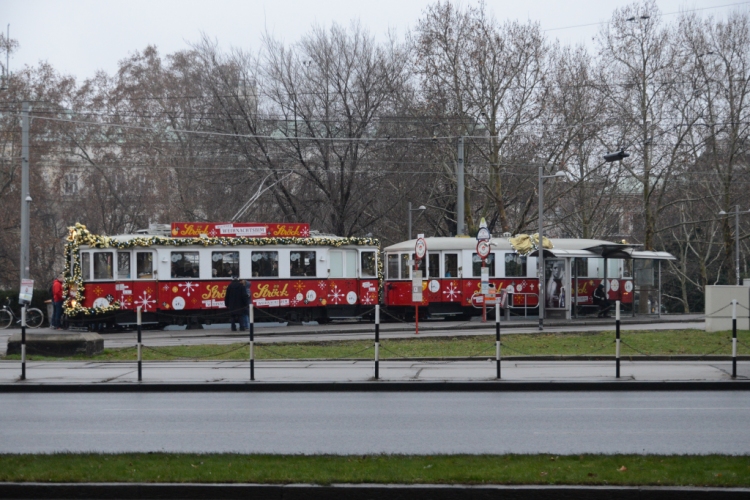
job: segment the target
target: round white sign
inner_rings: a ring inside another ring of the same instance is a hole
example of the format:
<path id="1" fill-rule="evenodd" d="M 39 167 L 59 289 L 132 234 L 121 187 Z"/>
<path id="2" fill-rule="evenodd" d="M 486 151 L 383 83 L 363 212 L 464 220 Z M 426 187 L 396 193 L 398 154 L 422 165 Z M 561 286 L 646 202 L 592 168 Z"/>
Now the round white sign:
<path id="1" fill-rule="evenodd" d="M 425 240 L 423 238 L 419 238 L 416 242 L 415 249 L 416 258 L 421 259 L 425 256 L 427 248 Z"/>
<path id="2" fill-rule="evenodd" d="M 477 254 L 483 259 L 487 257 L 489 255 L 490 251 L 490 244 L 486 241 L 483 240 L 478 242 L 476 247 L 477 251 Z"/>
<path id="3" fill-rule="evenodd" d="M 610 285 L 611 290 L 615 292 L 619 290 L 619 281 L 615 279 L 612 279 Z"/>
<path id="4" fill-rule="evenodd" d="M 316 298 L 316 294 L 314 290 L 308 290 L 305 297 L 308 302 L 313 302 Z"/>
<path id="5" fill-rule="evenodd" d="M 101 297 L 96 299 L 93 303 L 93 307 L 96 308 L 102 308 L 107 307 L 111 304 L 109 302 L 105 297 Z"/>
<path id="6" fill-rule="evenodd" d="M 624 287 L 625 292 L 629 293 L 633 290 L 633 286 L 632 281 L 626 281 Z"/>
<path id="7" fill-rule="evenodd" d="M 346 297 L 348 304 L 352 305 L 356 303 L 357 299 L 357 294 L 353 291 L 349 291 L 351 292 L 348 292 Z"/>
<path id="8" fill-rule="evenodd" d="M 440 289 L 440 285 L 439 281 L 435 280 L 431 280 L 429 283 L 428 287 L 431 293 L 437 293 Z"/>
<path id="9" fill-rule="evenodd" d="M 185 299 L 179 296 L 177 296 L 173 298 L 172 302 L 172 306 L 174 310 L 180 310 L 184 309 L 185 305 Z"/>

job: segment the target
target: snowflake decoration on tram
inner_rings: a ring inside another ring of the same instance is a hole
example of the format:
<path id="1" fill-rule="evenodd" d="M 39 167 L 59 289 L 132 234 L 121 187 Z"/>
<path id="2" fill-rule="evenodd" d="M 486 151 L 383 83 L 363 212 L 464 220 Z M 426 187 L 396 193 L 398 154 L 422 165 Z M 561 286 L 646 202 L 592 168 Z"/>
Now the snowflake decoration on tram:
<path id="1" fill-rule="evenodd" d="M 370 293 L 365 293 L 360 296 L 360 300 L 362 304 L 369 305 L 374 303 L 374 299 Z"/>
<path id="2" fill-rule="evenodd" d="M 448 300 L 453 301 L 457 299 L 459 295 L 459 290 L 455 282 L 451 282 L 449 286 L 443 291 L 444 294 Z"/>
<path id="3" fill-rule="evenodd" d="M 294 287 L 297 292 L 302 292 L 305 288 L 305 284 L 300 280 L 295 283 Z"/>
<path id="4" fill-rule="evenodd" d="M 148 311 L 155 303 L 156 305 L 156 300 L 152 299 L 150 294 L 144 291 L 138 299 L 134 301 L 134 306 L 141 306 L 144 311 Z"/>
<path id="5" fill-rule="evenodd" d="M 169 290 L 169 285 L 167 284 L 165 284 L 162 288 L 165 292 Z"/>
<path id="6" fill-rule="evenodd" d="M 182 283 L 178 284 L 178 285 L 187 296 L 190 297 L 193 290 L 198 288 L 199 285 L 197 283 L 187 282 L 186 283 Z"/>
<path id="7" fill-rule="evenodd" d="M 300 231 L 300 236 L 304 238 L 309 237 L 310 235 L 309 229 L 306 227 L 302 227 L 302 228 Z"/>
<path id="8" fill-rule="evenodd" d="M 328 294 L 328 298 L 330 299 L 332 303 L 337 304 L 342 300 L 345 295 L 343 292 L 340 292 L 338 286 L 334 284 L 332 284 L 330 293 Z"/>
<path id="9" fill-rule="evenodd" d="M 322 290 L 324 290 L 326 287 L 326 282 L 324 281 L 319 281 L 318 283 L 318 287 Z"/>

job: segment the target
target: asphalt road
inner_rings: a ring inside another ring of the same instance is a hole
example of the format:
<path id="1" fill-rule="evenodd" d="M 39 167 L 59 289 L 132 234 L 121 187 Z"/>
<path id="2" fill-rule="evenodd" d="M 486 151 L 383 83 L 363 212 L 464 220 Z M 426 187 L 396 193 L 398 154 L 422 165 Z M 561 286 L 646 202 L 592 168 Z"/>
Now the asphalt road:
<path id="1" fill-rule="evenodd" d="M 697 392 L 487 393 L 208 393 L 168 394 L 137 393 L 115 394 L 0 394 L 0 453 L 105 452 L 198 452 L 371 454 L 376 453 L 430 454 L 531 453 L 575 454 L 581 453 L 750 454 L 750 398 L 747 392 Z"/>

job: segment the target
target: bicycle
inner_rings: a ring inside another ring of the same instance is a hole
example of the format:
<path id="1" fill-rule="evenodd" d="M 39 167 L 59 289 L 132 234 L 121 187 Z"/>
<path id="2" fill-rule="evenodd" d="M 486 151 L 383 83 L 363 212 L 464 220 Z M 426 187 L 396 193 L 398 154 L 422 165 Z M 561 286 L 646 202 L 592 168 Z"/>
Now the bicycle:
<path id="1" fill-rule="evenodd" d="M 8 298 L 5 305 L 0 310 L 0 329 L 8 328 L 14 322 L 20 326 L 21 322 L 20 312 L 17 316 L 11 308 L 11 299 Z M 35 328 L 39 328 L 42 324 L 44 320 L 44 315 L 41 310 L 34 308 L 28 308 L 26 312 L 26 323 L 28 327 Z"/>

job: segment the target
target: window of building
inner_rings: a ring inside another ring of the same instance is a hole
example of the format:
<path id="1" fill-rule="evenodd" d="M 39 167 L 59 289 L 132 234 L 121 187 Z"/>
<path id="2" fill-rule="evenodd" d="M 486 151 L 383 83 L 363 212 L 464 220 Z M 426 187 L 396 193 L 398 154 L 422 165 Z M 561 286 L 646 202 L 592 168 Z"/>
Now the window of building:
<path id="1" fill-rule="evenodd" d="M 477 253 L 472 253 L 472 267 L 473 277 L 481 277 L 482 260 Z M 486 257 L 485 261 L 485 265 L 489 270 L 489 276 L 494 278 L 495 274 L 495 254 L 491 253 Z"/>
<path id="2" fill-rule="evenodd" d="M 131 256 L 130 252 L 118 252 L 117 257 L 118 262 L 117 271 L 117 275 L 119 280 L 126 279 L 130 279 L 130 267 Z"/>
<path id="3" fill-rule="evenodd" d="M 152 252 L 136 252 L 136 263 L 137 279 L 153 279 L 153 256 Z"/>
<path id="4" fill-rule="evenodd" d="M 278 251 L 263 251 L 255 252 L 251 252 L 252 272 L 253 277 L 279 277 L 278 264 Z"/>
<path id="5" fill-rule="evenodd" d="M 63 195 L 72 195 L 77 194 L 79 189 L 78 182 L 79 178 L 78 174 L 65 174 L 63 178 Z"/>
<path id="6" fill-rule="evenodd" d="M 94 252 L 93 258 L 94 270 L 94 279 L 101 280 L 113 279 L 113 252 Z"/>
<path id="7" fill-rule="evenodd" d="M 290 254 L 290 276 L 297 277 L 312 277 L 316 276 L 316 251 L 292 251 Z"/>
<path id="8" fill-rule="evenodd" d="M 239 277 L 239 251 L 220 251 L 218 252 L 212 252 L 212 277 L 225 278 L 230 278 L 234 276 Z"/>
<path id="9" fill-rule="evenodd" d="M 199 278 L 199 252 L 195 251 L 173 251 L 171 254 L 171 278 Z"/>
<path id="10" fill-rule="evenodd" d="M 527 277 L 527 258 L 528 257 L 513 253 L 506 253 L 504 258 L 505 276 L 508 277 Z"/>

